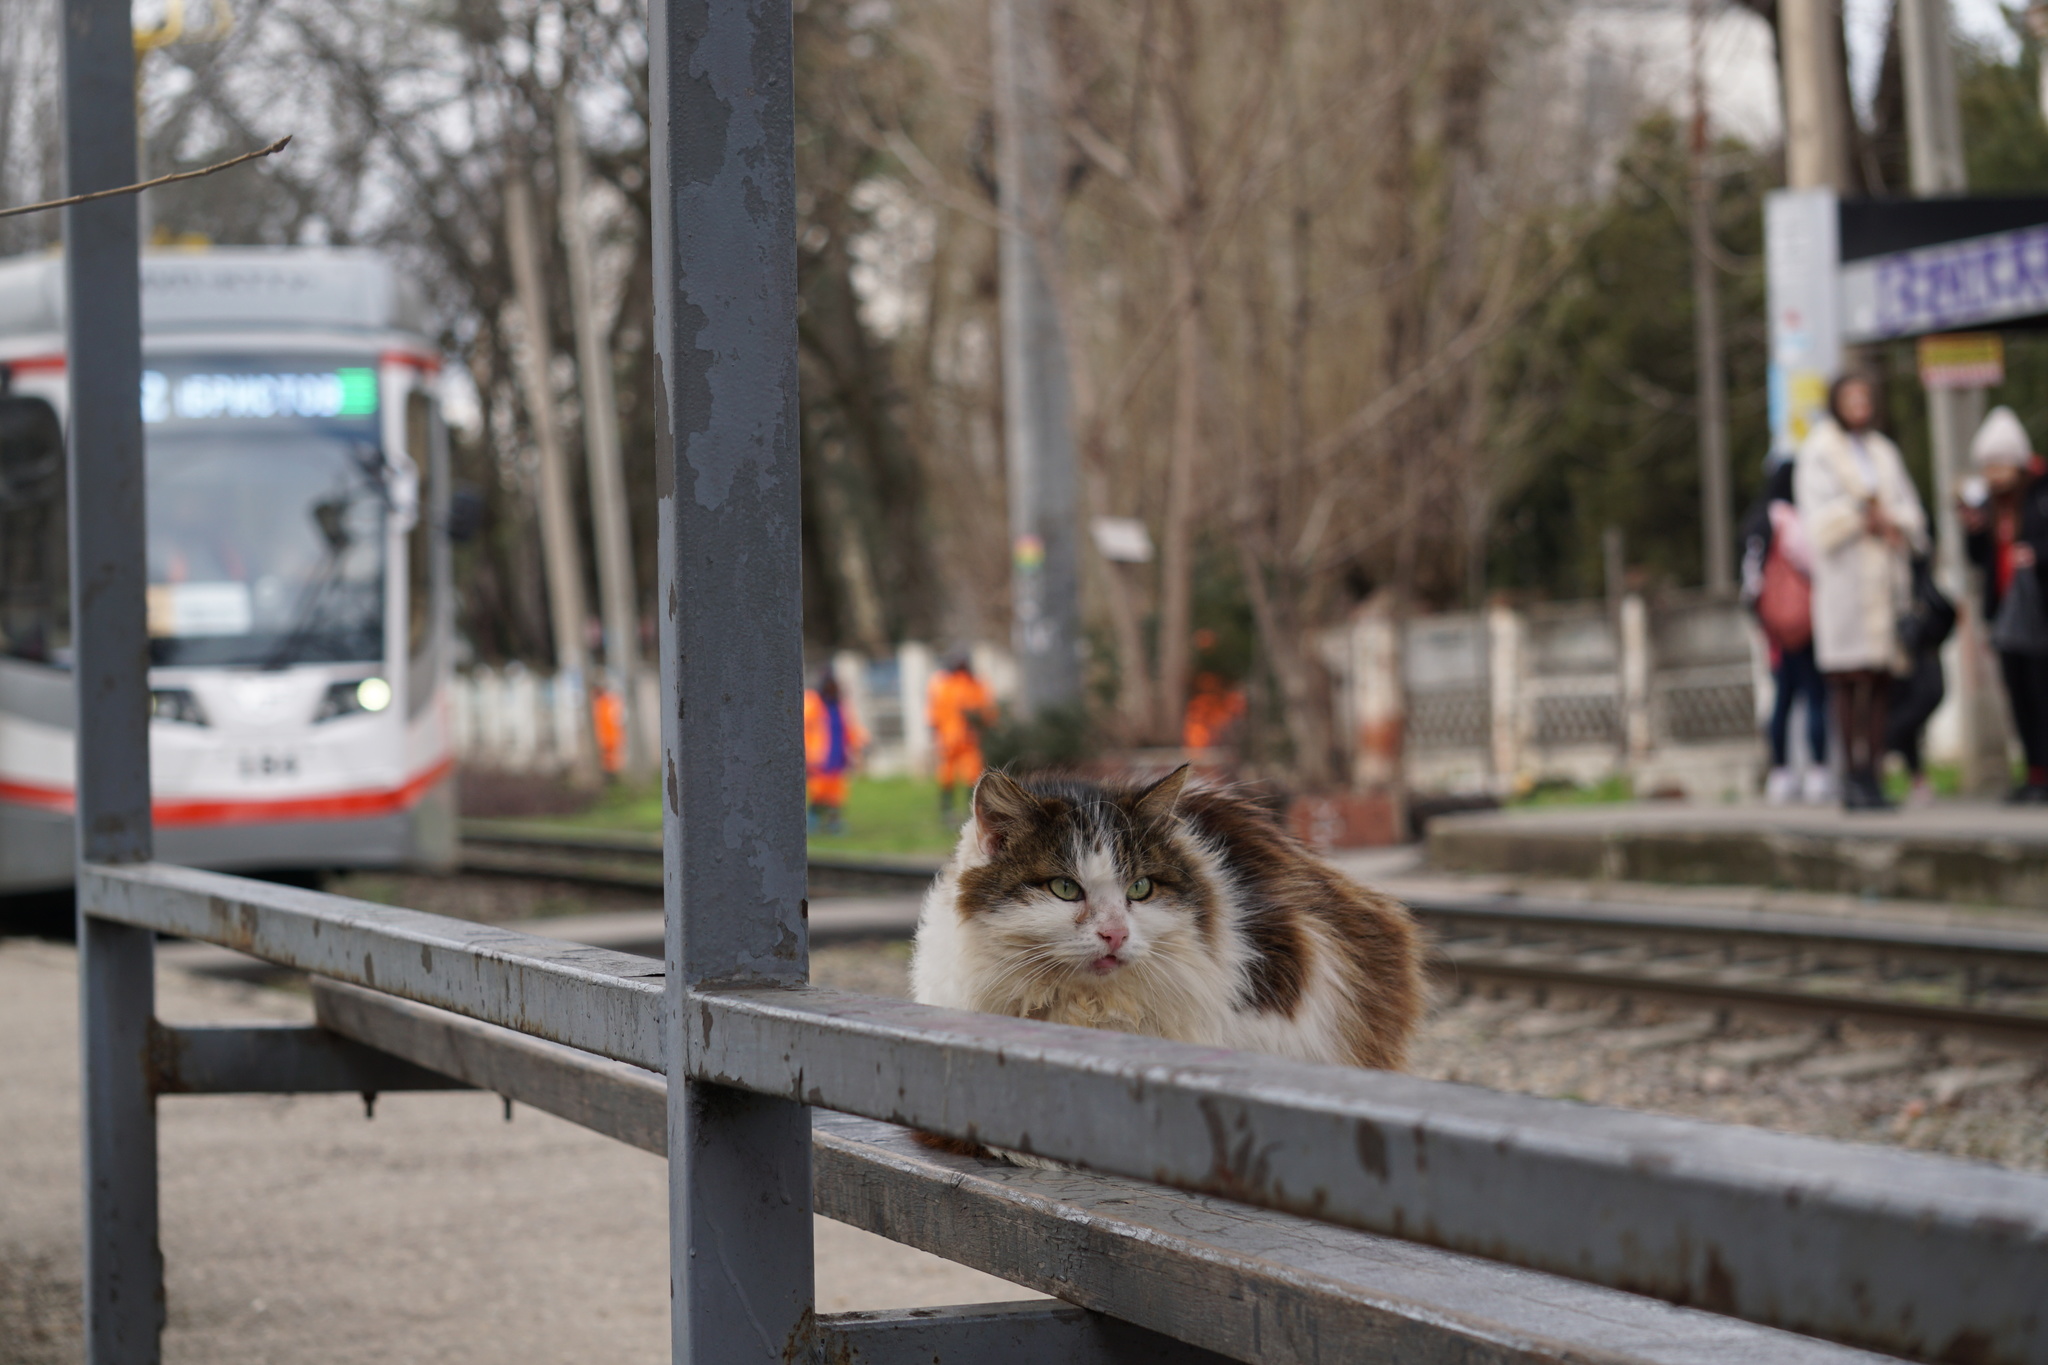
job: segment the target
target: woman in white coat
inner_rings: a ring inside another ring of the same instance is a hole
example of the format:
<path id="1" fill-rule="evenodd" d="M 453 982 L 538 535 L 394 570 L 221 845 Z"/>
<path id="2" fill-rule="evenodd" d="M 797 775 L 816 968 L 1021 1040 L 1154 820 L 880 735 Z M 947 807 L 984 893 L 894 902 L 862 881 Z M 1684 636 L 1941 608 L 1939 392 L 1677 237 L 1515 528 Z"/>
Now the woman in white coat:
<path id="1" fill-rule="evenodd" d="M 1845 762 L 1844 807 L 1853 811 L 1887 807 L 1879 780 L 1892 679 L 1907 669 L 1897 622 L 1911 601 L 1911 557 L 1927 549 L 1927 522 L 1920 499 L 1895 445 L 1874 429 L 1877 408 L 1875 386 L 1861 375 L 1838 379 L 1829 394 L 1830 417 L 1821 421 L 1799 450 L 1794 480 L 1795 501 L 1813 551 L 1813 615 L 1816 662 L 1826 678 Z"/>

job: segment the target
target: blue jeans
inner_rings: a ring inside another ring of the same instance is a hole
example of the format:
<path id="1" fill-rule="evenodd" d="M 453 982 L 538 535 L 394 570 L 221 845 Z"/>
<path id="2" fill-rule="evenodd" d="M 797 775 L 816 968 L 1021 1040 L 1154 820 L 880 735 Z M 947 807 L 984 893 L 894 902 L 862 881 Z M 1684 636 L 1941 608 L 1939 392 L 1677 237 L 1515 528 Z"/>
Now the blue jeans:
<path id="1" fill-rule="evenodd" d="M 1767 730 L 1773 768 L 1781 768 L 1787 765 L 1788 736 L 1793 704 L 1798 697 L 1805 696 L 1808 751 L 1815 765 L 1826 764 L 1828 733 L 1826 688 L 1811 645 L 1801 651 L 1781 651 L 1775 675 L 1775 702 Z"/>

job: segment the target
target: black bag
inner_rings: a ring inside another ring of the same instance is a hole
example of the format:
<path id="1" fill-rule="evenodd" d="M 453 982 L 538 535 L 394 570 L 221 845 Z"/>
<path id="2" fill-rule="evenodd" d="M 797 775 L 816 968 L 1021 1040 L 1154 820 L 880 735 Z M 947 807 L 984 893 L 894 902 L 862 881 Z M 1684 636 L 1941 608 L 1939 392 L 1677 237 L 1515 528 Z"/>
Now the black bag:
<path id="1" fill-rule="evenodd" d="M 1912 592 L 1910 604 L 1898 620 L 1899 640 L 1908 657 L 1916 658 L 1939 649 L 1952 634 L 1957 622 L 1956 609 L 1934 582 L 1929 559 L 1917 555 L 1912 562 Z"/>
<path id="2" fill-rule="evenodd" d="M 2016 571 L 2009 589 L 2001 603 L 1991 631 L 1992 645 L 2001 653 L 2037 656 L 2048 655 L 2048 611 L 2044 609 L 2037 568 L 2030 567 Z"/>

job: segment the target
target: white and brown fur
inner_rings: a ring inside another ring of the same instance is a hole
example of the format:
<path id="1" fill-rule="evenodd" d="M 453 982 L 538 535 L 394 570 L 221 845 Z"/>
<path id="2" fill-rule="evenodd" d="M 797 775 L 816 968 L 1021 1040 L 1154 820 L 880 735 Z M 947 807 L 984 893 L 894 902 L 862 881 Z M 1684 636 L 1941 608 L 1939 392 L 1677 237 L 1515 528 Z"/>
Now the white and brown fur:
<path id="1" fill-rule="evenodd" d="M 1063 779 L 1017 779 L 992 771 L 979 784 L 958 847 L 924 898 L 911 973 L 914 998 L 922 1003 L 1107 1028 L 1316 1062 L 1398 1069 L 1422 1007 L 1419 936 L 1405 906 L 1353 882 L 1307 851 L 1265 809 L 1227 790 L 1190 782 L 1186 767 L 1149 786 L 1122 786 Z M 1057 877 L 1079 882 L 1081 899 L 1063 901 L 1048 888 Z M 1142 877 L 1154 884 L 1150 896 L 1136 901 L 1126 893 Z"/>

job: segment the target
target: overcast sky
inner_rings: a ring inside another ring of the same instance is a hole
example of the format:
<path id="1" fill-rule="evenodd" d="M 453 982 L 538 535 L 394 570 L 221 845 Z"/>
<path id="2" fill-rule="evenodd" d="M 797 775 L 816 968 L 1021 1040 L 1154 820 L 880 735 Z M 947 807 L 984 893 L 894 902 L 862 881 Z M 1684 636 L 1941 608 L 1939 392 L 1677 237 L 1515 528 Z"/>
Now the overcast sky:
<path id="1" fill-rule="evenodd" d="M 1768 25 L 1754 13 L 1722 0 L 1709 23 L 1705 52 L 1711 114 L 1716 127 L 1753 142 L 1774 141 L 1779 135 L 1779 101 L 1775 59 Z M 1635 74 L 1646 94 L 1675 108 L 1685 107 L 1689 76 L 1690 6 L 1687 0 L 1597 0 L 1584 11 L 1589 30 Z M 1886 27 L 1894 0 L 1844 0 L 1853 91 L 1866 110 L 1877 80 Z M 1950 0 L 1955 27 L 1962 35 L 1988 44 L 2009 57 L 2017 52 L 2017 42 L 2001 14 L 2001 0 Z"/>

